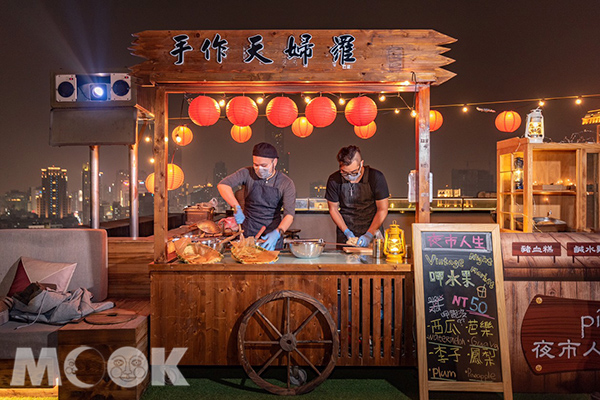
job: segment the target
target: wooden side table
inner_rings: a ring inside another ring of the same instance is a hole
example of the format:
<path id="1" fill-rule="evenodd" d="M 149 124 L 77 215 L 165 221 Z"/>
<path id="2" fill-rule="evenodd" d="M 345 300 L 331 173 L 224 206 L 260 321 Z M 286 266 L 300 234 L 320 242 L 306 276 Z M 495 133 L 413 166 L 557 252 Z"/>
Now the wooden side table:
<path id="1" fill-rule="evenodd" d="M 59 389 L 59 399 L 133 399 L 138 400 L 149 383 L 151 371 L 149 367 L 148 344 L 148 316 L 135 314 L 129 321 L 112 324 L 90 324 L 84 320 L 74 324 L 68 324 L 58 331 L 58 353 L 62 384 Z M 124 387 L 114 382 L 109 375 L 109 359 L 114 352 L 123 347 L 132 347 L 137 349 L 147 358 L 146 376 L 141 383 L 133 387 Z M 92 386 L 88 388 L 82 388 L 72 383 L 65 374 L 65 365 L 67 369 L 75 366 L 74 377 L 84 383 Z M 92 348 L 81 352 L 75 359 L 73 364 L 73 355 L 67 360 L 68 353 L 83 346 L 88 346 Z M 126 311 L 112 308 L 103 313 L 112 313 Z"/>

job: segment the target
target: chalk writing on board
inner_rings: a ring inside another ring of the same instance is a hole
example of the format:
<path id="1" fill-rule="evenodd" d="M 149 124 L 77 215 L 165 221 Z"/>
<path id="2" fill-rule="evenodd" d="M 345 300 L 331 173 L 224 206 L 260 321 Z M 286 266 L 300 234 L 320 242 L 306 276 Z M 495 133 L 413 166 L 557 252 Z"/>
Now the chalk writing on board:
<path id="1" fill-rule="evenodd" d="M 502 380 L 497 312 L 496 292 L 492 238 L 490 232 L 439 232 L 422 232 L 423 280 L 425 299 L 425 316 L 428 374 L 429 380 L 450 381 L 497 382 Z"/>

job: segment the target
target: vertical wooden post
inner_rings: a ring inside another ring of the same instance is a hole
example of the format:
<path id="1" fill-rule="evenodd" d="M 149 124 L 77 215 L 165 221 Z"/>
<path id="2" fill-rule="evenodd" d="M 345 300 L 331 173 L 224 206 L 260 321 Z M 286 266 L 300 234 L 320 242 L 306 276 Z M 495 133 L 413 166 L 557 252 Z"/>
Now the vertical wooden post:
<path id="1" fill-rule="evenodd" d="M 429 116 L 430 110 L 430 86 L 428 84 L 423 86 L 417 84 L 418 90 L 416 100 L 416 109 L 417 113 L 416 124 L 416 168 L 418 176 L 417 187 L 417 198 L 415 214 L 415 222 L 420 223 L 430 223 L 430 198 L 429 200 L 430 186 L 429 178 L 430 170 L 430 130 L 429 126 L 430 120 Z"/>
<path id="2" fill-rule="evenodd" d="M 163 263 L 167 261 L 167 250 L 168 208 L 167 174 L 168 154 L 168 147 L 167 143 L 168 133 L 168 98 L 165 88 L 158 86 L 155 92 L 155 125 L 153 151 L 153 155 L 155 160 L 154 167 L 155 178 L 154 181 L 154 261 L 157 263 Z"/>
<path id="3" fill-rule="evenodd" d="M 138 173 L 139 160 L 138 159 L 138 147 L 139 143 L 138 134 L 138 125 L 136 122 L 136 142 L 132 145 L 129 146 L 129 188 L 130 210 L 130 220 L 129 225 L 130 233 L 129 237 L 136 238 L 139 236 L 139 212 Z"/>

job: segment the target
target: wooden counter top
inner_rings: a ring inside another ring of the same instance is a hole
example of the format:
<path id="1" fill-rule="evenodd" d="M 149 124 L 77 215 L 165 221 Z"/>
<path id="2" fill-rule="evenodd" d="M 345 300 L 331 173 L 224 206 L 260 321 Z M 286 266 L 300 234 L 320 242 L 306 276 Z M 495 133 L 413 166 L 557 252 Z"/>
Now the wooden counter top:
<path id="1" fill-rule="evenodd" d="M 235 272 L 277 272 L 284 273 L 315 272 L 320 271 L 324 272 L 351 273 L 361 273 L 376 272 L 380 273 L 393 272 L 412 272 L 412 264 L 404 264 L 388 263 L 383 259 L 377 260 L 369 256 L 348 255 L 340 252 L 333 252 L 329 253 L 323 253 L 320 257 L 312 259 L 299 259 L 289 253 L 281 253 L 278 261 L 272 264 L 242 264 L 233 260 L 228 253 L 221 262 L 212 264 L 187 264 L 178 262 L 163 264 L 150 263 L 150 272 L 218 272 L 222 271 Z"/>

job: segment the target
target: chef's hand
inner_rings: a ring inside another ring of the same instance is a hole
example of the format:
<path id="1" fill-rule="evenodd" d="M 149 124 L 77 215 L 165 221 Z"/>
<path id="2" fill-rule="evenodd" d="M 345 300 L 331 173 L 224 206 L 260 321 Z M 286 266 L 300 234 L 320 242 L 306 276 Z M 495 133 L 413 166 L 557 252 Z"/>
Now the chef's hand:
<path id="1" fill-rule="evenodd" d="M 374 237 L 370 232 L 366 232 L 365 234 L 360 237 L 357 243 L 357 246 L 362 247 L 367 247 L 372 241 Z"/>
<path id="2" fill-rule="evenodd" d="M 261 237 L 264 241 L 263 243 L 259 244 L 260 246 L 266 250 L 274 250 L 277 242 L 281 236 L 278 230 L 276 229 L 266 234 Z"/>
<path id="3" fill-rule="evenodd" d="M 355 238 L 356 237 L 354 233 L 348 228 L 344 231 L 345 236 L 346 234 L 347 239 Z"/>
<path id="4" fill-rule="evenodd" d="M 236 206 L 236 210 L 234 214 L 234 217 L 237 224 L 241 224 L 244 222 L 245 218 L 245 216 L 242 210 L 241 206 L 237 205 L 239 206 Z"/>

